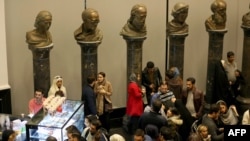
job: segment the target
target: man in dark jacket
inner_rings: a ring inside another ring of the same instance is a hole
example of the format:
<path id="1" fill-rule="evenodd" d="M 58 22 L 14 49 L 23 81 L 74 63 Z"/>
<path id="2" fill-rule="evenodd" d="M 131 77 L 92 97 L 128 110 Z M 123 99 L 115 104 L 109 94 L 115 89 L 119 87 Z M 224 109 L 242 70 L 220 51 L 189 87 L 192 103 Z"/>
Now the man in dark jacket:
<path id="1" fill-rule="evenodd" d="M 191 114 L 194 119 L 200 119 L 203 114 L 204 99 L 204 95 L 202 91 L 198 90 L 195 85 L 195 78 L 191 77 L 190 77 L 186 79 L 186 88 L 183 90 L 182 95 L 182 101 L 183 103 Z"/>
<path id="2" fill-rule="evenodd" d="M 94 92 L 93 88 L 95 81 L 95 77 L 93 76 L 88 76 L 87 79 L 87 83 L 88 83 L 83 89 L 81 100 L 84 102 L 84 111 L 85 117 L 88 115 L 95 115 L 97 114 L 96 103 L 96 96 Z"/>
<path id="3" fill-rule="evenodd" d="M 158 68 L 154 66 L 154 63 L 150 61 L 146 63 L 148 64 L 147 65 L 142 72 L 142 85 L 145 86 L 146 90 L 147 102 L 149 105 L 151 102 L 151 94 L 155 93 L 157 92 L 159 87 L 162 82 L 162 77 L 160 72 Z"/>
<path id="4" fill-rule="evenodd" d="M 144 112 L 139 119 L 138 124 L 138 128 L 145 130 L 147 125 L 153 125 L 157 127 L 159 131 L 162 126 L 166 126 L 168 125 L 167 121 L 159 112 L 162 106 L 162 103 L 160 99 L 155 99 L 152 104 L 152 110 L 149 112 Z"/>

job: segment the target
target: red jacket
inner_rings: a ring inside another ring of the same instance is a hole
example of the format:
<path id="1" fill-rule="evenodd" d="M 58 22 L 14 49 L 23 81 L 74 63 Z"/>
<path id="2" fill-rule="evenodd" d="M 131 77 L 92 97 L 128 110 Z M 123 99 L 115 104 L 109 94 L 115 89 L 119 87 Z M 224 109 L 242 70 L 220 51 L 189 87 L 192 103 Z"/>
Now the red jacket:
<path id="1" fill-rule="evenodd" d="M 130 82 L 128 86 L 128 96 L 127 101 L 126 114 L 130 116 L 141 116 L 141 115 L 143 112 L 143 108 L 142 93 L 140 88 L 137 84 L 136 82 Z"/>

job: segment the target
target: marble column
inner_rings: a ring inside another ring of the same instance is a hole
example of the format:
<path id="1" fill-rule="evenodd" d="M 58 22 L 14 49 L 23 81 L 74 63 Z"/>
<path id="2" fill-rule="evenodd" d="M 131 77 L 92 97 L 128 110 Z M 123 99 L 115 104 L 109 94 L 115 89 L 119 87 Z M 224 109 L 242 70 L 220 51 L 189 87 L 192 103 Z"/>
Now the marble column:
<path id="1" fill-rule="evenodd" d="M 170 46 L 169 51 L 169 67 L 177 67 L 179 70 L 182 78 L 183 76 L 184 60 L 184 47 L 185 39 L 188 35 L 188 33 L 183 33 L 185 34 L 170 34 L 169 37 L 169 42 Z"/>
<path id="2" fill-rule="evenodd" d="M 97 75 L 97 70 L 98 64 L 97 59 L 98 61 L 98 54 L 97 54 L 99 43 L 100 45 L 101 41 L 77 41 L 81 48 L 81 63 L 82 85 L 82 89 L 87 83 L 87 78 L 89 75 L 93 75 L 95 78 Z"/>
<path id="3" fill-rule="evenodd" d="M 53 44 L 50 44 L 50 45 L 42 47 L 36 47 L 29 45 L 29 49 L 32 51 L 33 57 L 33 69 L 34 85 L 34 89 L 42 89 L 44 92 L 44 96 L 47 97 L 49 89 L 51 85 L 50 74 L 50 51 L 53 47 Z"/>
<path id="4" fill-rule="evenodd" d="M 146 38 L 145 36 L 143 37 L 133 37 L 123 36 L 123 39 L 126 40 L 127 48 L 127 85 L 129 81 L 129 77 L 132 72 L 136 74 L 137 75 L 141 75 L 142 69 L 142 51 L 143 43 Z"/>
<path id="5" fill-rule="evenodd" d="M 250 56 L 249 54 L 250 50 L 250 27 L 244 26 L 242 24 L 241 28 L 243 29 L 244 33 L 243 49 L 242 62 L 242 75 L 244 76 L 246 83 L 247 84 L 243 87 L 241 95 L 239 95 L 236 99 L 238 103 L 239 101 L 239 106 L 238 110 L 240 115 L 242 115 L 245 110 L 249 109 L 250 105 L 250 82 L 249 84 L 250 76 L 250 62 L 249 64 Z"/>
<path id="6" fill-rule="evenodd" d="M 215 65 L 216 61 L 218 61 L 222 59 L 223 51 L 223 46 L 224 36 L 227 31 L 226 29 L 222 30 L 207 30 L 207 31 L 209 34 L 209 41 L 208 54 L 207 71 L 207 76 L 206 89 L 206 93 L 205 100 L 207 104 L 210 104 L 216 102 L 214 97 L 213 95 L 213 91 L 214 73 Z"/>

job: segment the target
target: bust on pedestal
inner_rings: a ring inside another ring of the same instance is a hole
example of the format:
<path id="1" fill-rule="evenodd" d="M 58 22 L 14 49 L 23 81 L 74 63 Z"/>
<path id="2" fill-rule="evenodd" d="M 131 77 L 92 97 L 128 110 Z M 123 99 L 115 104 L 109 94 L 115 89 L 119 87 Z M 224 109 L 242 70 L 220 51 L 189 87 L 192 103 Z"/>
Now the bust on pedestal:
<path id="1" fill-rule="evenodd" d="M 146 28 L 146 24 L 145 24 L 147 13 L 147 9 L 145 5 L 143 4 L 137 4 L 133 6 L 131 10 L 130 17 L 127 21 L 127 22 L 122 29 L 120 33 L 120 35 L 122 35 L 124 40 L 126 40 L 127 46 L 127 85 L 129 81 L 129 76 L 133 73 L 134 73 L 138 76 L 139 75 L 141 75 L 142 67 L 142 48 L 143 42 L 146 38 L 146 32 L 147 34 Z"/>
<path id="2" fill-rule="evenodd" d="M 205 107 L 207 110 L 209 107 L 209 105 L 218 101 L 217 96 L 215 93 L 215 77 L 218 72 L 214 72 L 216 71 L 214 70 L 219 68 L 222 57 L 223 51 L 223 44 L 224 34 L 227 33 L 226 24 L 226 10 L 227 6 L 225 1 L 221 0 L 215 0 L 211 5 L 211 10 L 213 13 L 205 22 L 206 31 L 209 33 L 209 42 L 208 55 L 207 72 L 207 76 L 206 93 L 205 100 L 207 104 Z M 219 95 L 223 95 L 225 94 L 221 94 Z"/>
<path id="3" fill-rule="evenodd" d="M 184 43 L 185 39 L 188 35 L 188 26 L 185 21 L 188 15 L 188 13 L 189 5 L 186 4 L 182 2 L 180 2 L 175 4 L 171 14 L 174 17 L 172 21 L 170 21 L 167 25 L 167 36 L 170 40 L 170 44 L 169 55 L 169 66 L 174 66 L 178 68 L 180 72 L 181 76 L 183 76 L 184 56 Z M 167 64 L 167 59 L 166 62 Z"/>
<path id="4" fill-rule="evenodd" d="M 243 29 L 244 33 L 243 47 L 242 64 L 242 76 L 244 76 L 245 80 L 246 81 L 244 86 L 241 86 L 241 92 L 239 96 L 235 99 L 239 102 L 239 110 L 238 110 L 241 116 L 248 108 L 249 110 L 250 104 L 250 82 L 249 84 L 250 76 L 250 65 L 249 61 L 250 57 L 249 55 L 250 49 L 250 12 L 249 12 L 245 14 L 244 14 L 242 18 L 242 23 L 241 28 Z M 250 4 L 249 7 L 250 9 Z"/>
<path id="5" fill-rule="evenodd" d="M 89 75 L 97 76 L 97 68 L 98 64 L 97 59 L 97 51 L 98 47 L 101 43 L 103 36 L 101 30 L 97 28 L 97 26 L 99 22 L 100 21 L 98 12 L 94 9 L 90 8 L 86 8 L 82 13 L 82 18 L 83 22 L 81 26 L 77 29 L 76 29 L 74 33 L 74 37 L 77 42 L 80 46 L 81 48 L 81 53 L 82 81 L 82 88 L 87 84 L 86 80 Z"/>
<path id="6" fill-rule="evenodd" d="M 52 20 L 52 16 L 50 12 L 46 11 L 40 11 L 37 16 L 35 22 L 34 26 L 36 28 L 26 33 L 26 41 L 28 44 L 29 49 L 32 51 L 33 57 L 33 67 L 34 85 L 34 89 L 43 89 L 46 98 L 47 94 L 50 87 L 50 51 L 53 47 L 52 38 L 51 34 L 49 31 L 49 29 L 51 25 Z"/>

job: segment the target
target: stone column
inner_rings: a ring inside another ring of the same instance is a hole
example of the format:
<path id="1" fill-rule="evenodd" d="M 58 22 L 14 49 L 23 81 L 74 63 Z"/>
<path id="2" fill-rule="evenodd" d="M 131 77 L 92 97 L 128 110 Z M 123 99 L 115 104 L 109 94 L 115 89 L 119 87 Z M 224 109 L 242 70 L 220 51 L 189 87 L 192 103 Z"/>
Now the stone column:
<path id="1" fill-rule="evenodd" d="M 143 37 L 133 37 L 123 36 L 123 39 L 126 40 L 127 48 L 127 85 L 129 81 L 129 77 L 132 72 L 133 72 L 137 75 L 141 75 L 142 69 L 142 48 L 143 42 L 146 38 L 145 36 Z"/>
<path id="2" fill-rule="evenodd" d="M 42 47 L 38 47 L 30 46 L 29 44 L 29 48 L 32 52 L 33 56 L 33 69 L 34 85 L 34 89 L 43 89 L 44 93 L 44 96 L 47 97 L 49 89 L 51 85 L 50 76 L 50 51 L 53 47 L 53 44 L 50 44 L 50 45 Z"/>
<path id="3" fill-rule="evenodd" d="M 183 76 L 184 60 L 184 45 L 185 39 L 188 35 L 188 33 L 183 33 L 185 34 L 170 34 L 169 37 L 170 42 L 169 45 L 170 43 L 169 54 L 169 67 L 177 67 L 179 70 L 182 78 Z"/>
<path id="4" fill-rule="evenodd" d="M 98 51 L 98 47 L 101 42 L 102 41 L 77 41 L 81 48 L 81 63 L 82 85 L 82 89 L 87 83 L 87 81 L 86 80 L 89 75 L 97 76 L 97 69 L 98 61 L 97 63 L 98 58 L 97 51 Z"/>
<path id="5" fill-rule="evenodd" d="M 209 40 L 208 55 L 207 72 L 206 92 L 205 100 L 207 104 L 210 104 L 216 102 L 214 101 L 213 90 L 214 74 L 214 70 L 216 61 L 218 61 L 222 59 L 223 51 L 223 46 L 224 34 L 228 32 L 227 31 L 226 29 L 222 30 L 207 30 L 209 34 Z"/>
<path id="6" fill-rule="evenodd" d="M 241 95 L 239 95 L 236 99 L 239 103 L 238 107 L 239 106 L 238 110 L 240 115 L 242 115 L 243 114 L 245 110 L 249 109 L 250 105 L 250 82 L 249 84 L 250 76 L 250 62 L 249 64 L 250 56 L 249 54 L 250 50 L 250 27 L 245 26 L 241 26 L 244 32 L 243 50 L 242 61 L 242 75 L 244 76 L 246 83 L 245 87 L 243 87 Z"/>

